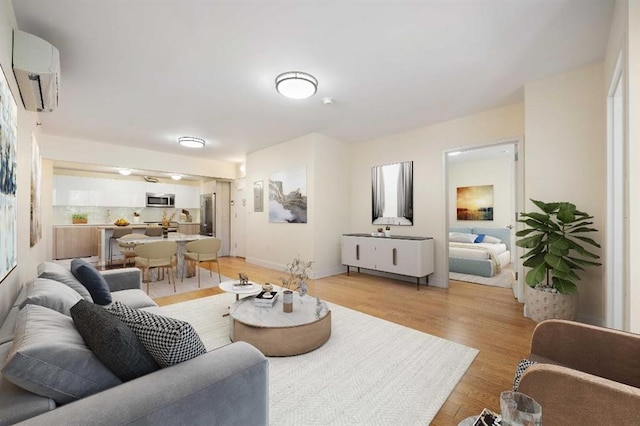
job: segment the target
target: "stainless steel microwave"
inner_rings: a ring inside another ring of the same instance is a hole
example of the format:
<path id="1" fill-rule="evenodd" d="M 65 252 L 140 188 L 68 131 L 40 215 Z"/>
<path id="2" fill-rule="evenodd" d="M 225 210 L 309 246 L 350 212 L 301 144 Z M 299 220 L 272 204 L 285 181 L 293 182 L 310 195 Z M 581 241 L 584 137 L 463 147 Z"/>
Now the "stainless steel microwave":
<path id="1" fill-rule="evenodd" d="M 173 208 L 175 205 L 175 194 L 159 193 L 146 193 L 146 207 L 154 207 Z"/>

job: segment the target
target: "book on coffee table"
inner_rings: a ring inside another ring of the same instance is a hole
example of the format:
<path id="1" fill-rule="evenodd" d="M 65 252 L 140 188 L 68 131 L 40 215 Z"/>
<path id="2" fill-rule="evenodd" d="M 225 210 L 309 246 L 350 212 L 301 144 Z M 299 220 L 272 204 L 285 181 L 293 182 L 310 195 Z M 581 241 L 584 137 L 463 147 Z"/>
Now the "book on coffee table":
<path id="1" fill-rule="evenodd" d="M 276 302 L 278 295 L 278 293 L 274 291 L 267 292 L 263 291 L 258 294 L 254 299 L 254 305 L 261 307 L 273 307 Z"/>

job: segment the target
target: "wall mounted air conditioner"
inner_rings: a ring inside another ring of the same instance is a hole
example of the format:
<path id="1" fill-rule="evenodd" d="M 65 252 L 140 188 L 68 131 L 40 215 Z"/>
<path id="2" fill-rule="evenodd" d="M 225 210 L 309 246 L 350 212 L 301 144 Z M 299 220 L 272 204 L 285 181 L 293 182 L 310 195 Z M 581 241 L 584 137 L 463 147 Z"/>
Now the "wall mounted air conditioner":
<path id="1" fill-rule="evenodd" d="M 54 46 L 42 39 L 26 32 L 15 30 L 13 36 L 13 68 L 23 103 L 28 111 L 51 112 L 58 106 L 58 101 L 60 77 L 59 52 Z"/>

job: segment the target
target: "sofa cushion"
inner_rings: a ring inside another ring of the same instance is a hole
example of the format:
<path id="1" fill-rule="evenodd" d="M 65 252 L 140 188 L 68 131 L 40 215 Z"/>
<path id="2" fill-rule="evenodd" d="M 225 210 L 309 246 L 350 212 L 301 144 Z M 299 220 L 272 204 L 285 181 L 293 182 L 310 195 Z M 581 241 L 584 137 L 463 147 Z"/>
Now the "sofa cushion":
<path id="1" fill-rule="evenodd" d="M 206 349 L 200 338 L 192 326 L 186 322 L 140 310 L 133 309 L 119 302 L 115 302 L 108 309 L 123 321 L 131 327 L 147 350 L 161 367 L 165 367 L 185 361 L 205 353 Z"/>
<path id="2" fill-rule="evenodd" d="M 70 270 L 58 264 L 51 262 L 42 262 L 38 267 L 38 277 L 45 278 L 60 282 L 70 287 L 80 294 L 85 300 L 92 301 L 93 300 L 89 292 L 76 277 L 72 274 Z"/>
<path id="3" fill-rule="evenodd" d="M 71 265 L 71 272 L 87 289 L 91 295 L 94 303 L 101 305 L 107 305 L 112 303 L 111 293 L 108 285 L 105 279 L 93 265 L 82 259 L 78 258 L 72 260 Z"/>
<path id="4" fill-rule="evenodd" d="M 49 398 L 37 395 L 22 388 L 10 382 L 0 375 L 0 425 L 11 425 L 49 411 L 56 407 L 55 402 Z M 11 348 L 12 344 L 10 343 L 0 344 L 0 360 L 6 359 L 8 353 Z"/>
<path id="5" fill-rule="evenodd" d="M 116 291 L 111 293 L 113 303 L 114 302 L 118 301 L 126 305 L 135 309 L 150 307 L 154 307 L 158 306 L 144 291 L 137 289 L 133 289 L 129 290 L 124 290 Z"/>
<path id="6" fill-rule="evenodd" d="M 50 309 L 41 306 L 28 304 L 20 311 L 16 325 L 16 335 L 2 370 L 5 378 L 15 384 L 33 393 L 54 399 L 58 404 L 65 404 L 123 383 L 108 368 L 104 366 L 85 344 L 81 336 L 76 329 L 71 318 Z"/>
<path id="7" fill-rule="evenodd" d="M 75 290 L 57 281 L 43 278 L 36 278 L 28 283 L 26 287 L 26 299 L 20 304 L 20 310 L 27 304 L 33 304 L 46 307 L 52 309 L 65 315 L 70 316 L 70 308 L 76 304 L 80 300 L 85 300 Z"/>
<path id="8" fill-rule="evenodd" d="M 160 368 L 141 343 L 131 328 L 110 312 L 102 307 L 86 301 L 82 300 L 71 308 L 71 316 L 80 334 L 84 339 L 87 345 L 99 359 L 104 364 L 117 376 L 123 381 L 128 381 L 155 371 Z"/>

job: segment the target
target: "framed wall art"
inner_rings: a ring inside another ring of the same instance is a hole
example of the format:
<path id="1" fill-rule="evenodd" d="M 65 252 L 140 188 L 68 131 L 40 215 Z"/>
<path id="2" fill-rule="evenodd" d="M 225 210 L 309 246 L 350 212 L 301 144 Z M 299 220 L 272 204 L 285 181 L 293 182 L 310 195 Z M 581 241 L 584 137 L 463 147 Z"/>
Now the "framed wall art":
<path id="1" fill-rule="evenodd" d="M 16 196 L 17 176 L 17 158 L 16 154 L 17 138 L 17 105 L 8 85 L 4 72 L 0 66 L 0 282 L 17 266 L 17 200 Z"/>
<path id="2" fill-rule="evenodd" d="M 494 191 L 493 185 L 482 185 L 480 186 L 457 187 L 457 220 L 480 221 L 493 221 Z"/>
<path id="3" fill-rule="evenodd" d="M 405 162 L 372 167 L 372 224 L 377 225 L 413 225 L 413 161 Z"/>
<path id="4" fill-rule="evenodd" d="M 269 180 L 269 220 L 273 223 L 307 223 L 307 203 L 306 170 L 305 166 L 272 173 Z"/>

